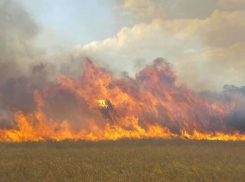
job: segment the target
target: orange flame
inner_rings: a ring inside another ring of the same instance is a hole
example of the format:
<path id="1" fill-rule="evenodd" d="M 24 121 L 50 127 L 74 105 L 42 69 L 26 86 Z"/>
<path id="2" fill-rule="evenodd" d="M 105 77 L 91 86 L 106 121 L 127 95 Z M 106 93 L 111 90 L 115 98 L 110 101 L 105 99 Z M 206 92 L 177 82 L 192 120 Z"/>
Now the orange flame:
<path id="1" fill-rule="evenodd" d="M 82 140 L 114 140 L 122 138 L 177 138 L 199 140 L 245 140 L 245 135 L 226 125 L 224 118 L 232 112 L 232 106 L 227 108 L 218 103 L 210 104 L 198 98 L 193 96 L 186 86 L 179 86 L 176 77 L 166 63 L 158 60 L 154 65 L 146 67 L 136 75 L 136 79 L 127 78 L 121 79 L 114 79 L 111 74 L 90 61 L 85 61 L 85 70 L 78 79 L 73 79 L 60 75 L 56 85 L 48 86 L 42 90 L 35 90 L 34 95 L 37 105 L 37 111 L 25 114 L 21 111 L 16 112 L 12 116 L 4 116 L 12 123 L 10 128 L 0 128 L 0 141 L 16 142 L 27 141 L 54 140 L 58 141 L 67 139 Z"/>

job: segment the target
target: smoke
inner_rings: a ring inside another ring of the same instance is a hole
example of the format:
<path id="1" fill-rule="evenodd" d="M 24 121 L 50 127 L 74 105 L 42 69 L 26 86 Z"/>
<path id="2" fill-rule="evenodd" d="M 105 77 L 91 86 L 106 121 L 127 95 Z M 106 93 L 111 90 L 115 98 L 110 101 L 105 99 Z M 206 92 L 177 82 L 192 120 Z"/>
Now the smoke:
<path id="1" fill-rule="evenodd" d="M 0 25 L 1 29 L 0 34 L 0 94 L 1 92 L 0 101 L 0 111 L 3 113 L 9 110 L 21 110 L 25 113 L 35 110 L 36 106 L 33 96 L 34 90 L 43 87 L 43 85 L 47 83 L 51 68 L 52 66 L 45 63 L 42 56 L 41 56 L 44 52 L 35 45 L 35 40 L 40 31 L 40 28 L 28 13 L 24 10 L 22 6 L 15 1 L 9 0 L 4 0 L 0 2 Z"/>
<path id="2" fill-rule="evenodd" d="M 38 26 L 32 19 L 29 15 L 20 5 L 15 2 L 11 0 L 4 0 L 0 2 L 0 24 L 1 28 L 0 37 L 0 69 L 1 67 L 0 76 L 0 82 L 2 83 L 8 79 L 16 77 L 21 75 L 27 69 L 25 68 L 33 59 L 33 58 L 37 53 L 37 49 L 33 45 L 33 41 L 39 30 Z"/>
<path id="3" fill-rule="evenodd" d="M 18 110 L 23 108 L 18 107 L 26 102 L 26 104 L 32 107 L 27 98 L 30 96 L 30 91 L 26 88 L 27 84 L 25 77 L 20 78 L 25 74 L 25 68 L 33 55 L 35 51 L 32 45 L 32 41 L 38 32 L 38 27 L 30 17 L 26 11 L 24 11 L 22 7 L 13 1 L 4 0 L 0 2 L 0 24 L 1 28 L 0 37 L 0 90 L 3 95 L 5 95 L 1 97 L 1 106 L 6 109 L 9 107 L 14 109 L 16 105 Z M 22 109 L 25 110 L 25 108 Z"/>
<path id="4" fill-rule="evenodd" d="M 195 93 L 197 97 L 199 97 L 204 100 L 210 103 L 218 102 L 227 107 L 231 107 L 233 108 L 233 112 L 226 116 L 224 120 L 225 120 L 226 124 L 231 127 L 242 132 L 245 132 L 245 86 L 239 87 L 237 87 L 233 85 L 224 85 L 223 90 L 222 92 L 218 92 L 204 91 L 197 93 Z"/>
<path id="5" fill-rule="evenodd" d="M 226 85 L 225 84 L 223 93 L 228 97 L 235 103 L 236 103 L 236 106 L 232 115 L 229 115 L 226 119 L 227 124 L 240 131 L 245 132 L 245 86 L 239 87 L 237 87 L 233 85 Z"/>
<path id="6" fill-rule="evenodd" d="M 191 134 L 196 130 L 203 133 L 220 131 L 228 133 L 237 130 L 241 133 L 245 132 L 245 87 L 238 87 L 231 85 L 225 85 L 222 93 L 206 91 L 193 94 L 186 85 L 179 84 L 178 78 L 172 70 L 172 65 L 162 58 L 155 59 L 153 63 L 142 69 L 133 77 L 127 72 L 122 72 L 120 78 L 114 77 L 108 65 L 104 64 L 107 69 L 100 67 L 86 58 L 85 54 L 90 55 L 88 50 L 96 51 L 93 46 L 98 47 L 96 54 L 99 60 L 107 58 L 105 53 L 110 52 L 112 46 L 117 48 L 117 51 L 127 58 L 128 54 L 118 48 L 124 44 L 127 48 L 129 44 L 141 40 L 141 36 L 148 37 L 147 40 L 153 41 L 153 36 L 148 36 L 152 31 L 151 25 L 146 32 L 137 31 L 148 26 L 143 24 L 133 29 L 139 37 L 133 40 L 134 36 L 129 28 L 124 29 L 117 38 L 109 39 L 103 43 L 99 42 L 80 48 L 75 48 L 50 56 L 46 56 L 43 51 L 35 44 L 35 40 L 41 30 L 39 26 L 25 10 L 17 2 L 10 0 L 2 0 L 0 4 L 0 24 L 1 28 L 0 37 L 0 138 L 3 130 L 17 130 L 21 128 L 16 115 L 20 115 L 33 127 L 45 121 L 37 131 L 42 130 L 43 125 L 56 134 L 67 123 L 70 129 L 76 133 L 83 132 L 98 136 L 107 136 L 103 133 L 109 125 L 115 126 L 116 133 L 120 131 L 150 131 L 149 126 L 165 127 L 174 135 L 180 135 L 183 129 Z M 152 44 L 145 43 L 140 46 L 136 44 L 132 47 L 141 50 L 148 46 L 156 46 L 157 38 Z M 153 27 L 157 33 L 165 24 L 160 20 L 160 27 L 157 20 Z M 143 68 L 144 59 L 138 59 L 134 69 Z M 151 16 L 152 11 L 148 11 L 148 7 L 144 6 L 146 12 Z M 156 13 L 161 14 L 162 9 L 157 9 Z M 102 103 L 103 107 L 99 107 L 98 99 Z M 40 137 L 51 137 L 41 133 Z M 136 54 L 129 48 L 128 53 Z M 158 8 L 149 2 L 153 9 Z M 71 134 L 65 138 L 73 138 Z M 129 4 L 127 8 L 135 4 Z M 112 64 L 124 64 L 115 62 Z M 116 127 L 121 128 L 116 131 Z"/>

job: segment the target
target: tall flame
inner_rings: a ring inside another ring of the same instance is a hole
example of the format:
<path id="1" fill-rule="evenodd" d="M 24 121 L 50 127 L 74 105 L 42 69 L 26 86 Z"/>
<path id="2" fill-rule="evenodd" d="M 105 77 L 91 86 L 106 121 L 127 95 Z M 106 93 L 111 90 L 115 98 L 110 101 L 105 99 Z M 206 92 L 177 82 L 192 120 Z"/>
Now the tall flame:
<path id="1" fill-rule="evenodd" d="M 167 63 L 161 60 L 157 60 L 154 65 L 149 66 L 142 70 L 137 74 L 135 79 L 130 78 L 114 79 L 111 74 L 92 62 L 88 60 L 84 64 L 85 70 L 78 78 L 73 79 L 60 75 L 55 85 L 48 85 L 42 90 L 35 90 L 34 95 L 37 106 L 36 111 L 26 114 L 22 111 L 18 111 L 1 117 L 11 122 L 11 127 L 2 127 L 0 130 L 0 141 L 19 142 L 23 141 L 56 140 L 72 139 L 77 140 L 102 140 L 109 139 L 114 140 L 122 138 L 170 138 L 220 140 L 245 140 L 245 135 L 229 126 L 224 121 L 225 117 L 232 113 L 233 109 L 232 105 L 224 107 L 221 103 L 208 103 L 199 98 L 193 96 L 191 92 L 186 86 L 178 84 L 177 79 Z"/>

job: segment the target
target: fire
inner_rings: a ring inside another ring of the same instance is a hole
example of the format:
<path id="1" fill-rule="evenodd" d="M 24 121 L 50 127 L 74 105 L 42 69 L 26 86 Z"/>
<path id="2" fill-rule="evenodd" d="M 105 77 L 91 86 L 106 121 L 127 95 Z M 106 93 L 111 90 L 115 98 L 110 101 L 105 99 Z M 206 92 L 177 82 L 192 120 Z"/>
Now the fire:
<path id="1" fill-rule="evenodd" d="M 106 108 L 109 106 L 106 104 L 106 100 L 100 100 L 98 101 L 100 106 Z"/>
<path id="2" fill-rule="evenodd" d="M 111 73 L 101 68 L 87 59 L 84 66 L 85 70 L 79 77 L 74 79 L 61 75 L 57 78 L 57 83 L 47 85 L 41 90 L 37 90 L 33 93 L 36 104 L 36 108 L 34 112 L 25 113 L 21 110 L 12 112 L 0 117 L 0 141 L 17 142 L 27 141 L 54 140 L 58 141 L 67 139 L 80 140 L 116 140 L 122 138 L 163 138 L 167 139 L 176 138 L 198 140 L 245 140 L 245 134 L 231 127 L 225 122 L 225 118 L 233 112 L 233 106 L 225 106 L 221 103 L 209 103 L 199 98 L 195 97 L 185 85 L 179 85 L 176 77 L 168 64 L 161 60 L 157 60 L 154 65 L 149 66 L 139 72 L 134 79 L 130 78 L 125 78 L 117 79 L 113 78 Z M 3 121 L 8 121 L 8 126 L 3 126 Z M 107 98 L 106 100 L 100 98 Z"/>

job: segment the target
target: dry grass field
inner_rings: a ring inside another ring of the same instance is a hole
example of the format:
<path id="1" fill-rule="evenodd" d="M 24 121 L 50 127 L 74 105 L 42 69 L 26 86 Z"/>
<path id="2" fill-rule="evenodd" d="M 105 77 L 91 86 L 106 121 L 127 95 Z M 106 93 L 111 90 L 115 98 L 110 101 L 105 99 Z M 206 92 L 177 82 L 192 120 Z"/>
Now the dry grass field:
<path id="1" fill-rule="evenodd" d="M 3 182 L 64 182 L 103 181 L 107 182 L 114 181 L 129 181 L 133 182 L 152 181 L 156 182 L 161 181 L 188 182 L 192 181 L 205 182 L 223 182 L 228 181 L 237 182 L 241 182 L 245 181 L 245 142 L 201 141 L 179 140 L 144 139 L 145 140 L 136 140 L 122 139 L 124 140 L 112 141 L 88 142 L 89 141 L 36 142 L 14 143 L 0 143 L 0 181 Z"/>

